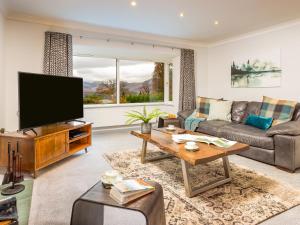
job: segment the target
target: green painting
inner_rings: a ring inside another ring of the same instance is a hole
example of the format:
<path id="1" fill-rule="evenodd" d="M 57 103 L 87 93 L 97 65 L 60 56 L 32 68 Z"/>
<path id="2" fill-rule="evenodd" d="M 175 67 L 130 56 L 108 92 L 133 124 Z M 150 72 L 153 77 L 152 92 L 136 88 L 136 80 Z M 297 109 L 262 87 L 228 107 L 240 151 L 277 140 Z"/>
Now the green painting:
<path id="1" fill-rule="evenodd" d="M 276 54 L 274 54 L 270 56 L 270 58 L 266 57 L 258 58 L 251 58 L 240 60 L 233 60 L 231 67 L 231 86 L 234 88 L 259 88 L 280 87 L 281 83 L 281 77 L 282 71 L 280 67 L 280 53 L 276 58 Z"/>

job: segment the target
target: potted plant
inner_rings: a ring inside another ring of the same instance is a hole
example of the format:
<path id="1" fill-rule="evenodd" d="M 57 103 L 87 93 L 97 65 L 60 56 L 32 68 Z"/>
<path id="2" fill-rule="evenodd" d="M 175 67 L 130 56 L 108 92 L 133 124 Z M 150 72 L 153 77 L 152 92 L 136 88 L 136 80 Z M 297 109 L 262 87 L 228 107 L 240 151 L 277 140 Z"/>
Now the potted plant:
<path id="1" fill-rule="evenodd" d="M 154 109 L 152 112 L 148 113 L 145 106 L 144 105 L 143 112 L 141 112 L 134 110 L 131 111 L 126 113 L 126 116 L 128 117 L 128 121 L 127 119 L 126 124 L 133 124 L 134 122 L 141 121 L 141 133 L 146 134 L 150 134 L 151 132 L 151 128 L 152 126 L 150 122 L 151 120 L 156 118 L 166 113 L 162 112 L 158 109 Z"/>

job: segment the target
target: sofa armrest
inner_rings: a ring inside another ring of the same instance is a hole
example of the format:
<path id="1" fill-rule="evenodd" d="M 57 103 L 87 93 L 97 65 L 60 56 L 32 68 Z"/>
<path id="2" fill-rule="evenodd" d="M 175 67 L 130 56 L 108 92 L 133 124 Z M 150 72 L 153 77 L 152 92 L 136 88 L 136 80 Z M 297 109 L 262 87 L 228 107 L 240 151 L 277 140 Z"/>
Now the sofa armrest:
<path id="1" fill-rule="evenodd" d="M 271 137 L 275 135 L 285 135 L 296 136 L 300 135 L 300 121 L 289 121 L 275 126 L 270 128 L 267 132 L 267 136 Z"/>
<path id="2" fill-rule="evenodd" d="M 300 168 L 300 136 L 277 135 L 276 135 L 274 136 L 275 150 L 275 165 L 289 170 L 294 171 L 298 168 Z"/>
<path id="3" fill-rule="evenodd" d="M 187 110 L 183 111 L 179 111 L 177 114 L 179 118 L 180 117 L 185 120 L 185 119 L 191 115 L 194 111 L 195 110 Z"/>
<path id="4" fill-rule="evenodd" d="M 180 111 L 177 113 L 180 124 L 180 127 L 184 129 L 185 127 L 185 122 L 186 118 L 190 116 L 194 111 L 195 110 L 187 110 L 183 111 Z"/>

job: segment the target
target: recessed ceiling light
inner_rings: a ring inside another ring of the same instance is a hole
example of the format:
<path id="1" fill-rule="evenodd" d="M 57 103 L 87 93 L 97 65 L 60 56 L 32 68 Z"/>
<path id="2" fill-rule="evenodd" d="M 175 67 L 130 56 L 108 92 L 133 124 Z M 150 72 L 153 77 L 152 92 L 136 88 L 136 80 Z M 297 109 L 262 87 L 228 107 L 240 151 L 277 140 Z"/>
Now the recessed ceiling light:
<path id="1" fill-rule="evenodd" d="M 215 20 L 217 21 L 214 21 L 214 25 L 219 25 L 219 21 Z"/>
<path id="2" fill-rule="evenodd" d="M 178 15 L 182 18 L 184 17 L 184 13 L 182 12 Z"/>
<path id="3" fill-rule="evenodd" d="M 134 1 L 131 1 L 131 6 L 136 6 L 138 4 Z"/>

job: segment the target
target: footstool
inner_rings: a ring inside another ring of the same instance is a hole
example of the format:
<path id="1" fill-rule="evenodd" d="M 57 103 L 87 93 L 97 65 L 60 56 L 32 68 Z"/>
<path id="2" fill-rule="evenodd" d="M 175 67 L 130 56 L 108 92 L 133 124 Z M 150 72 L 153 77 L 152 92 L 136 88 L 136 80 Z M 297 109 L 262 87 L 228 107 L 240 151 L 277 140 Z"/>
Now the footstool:
<path id="1" fill-rule="evenodd" d="M 114 225 L 118 224 L 127 225 L 166 225 L 164 207 L 163 190 L 160 184 L 153 182 L 148 182 L 155 187 L 155 191 L 136 200 L 125 205 L 120 205 L 109 196 L 110 190 L 103 188 L 102 183 L 100 181 L 74 202 L 72 212 L 71 225 Z"/>

